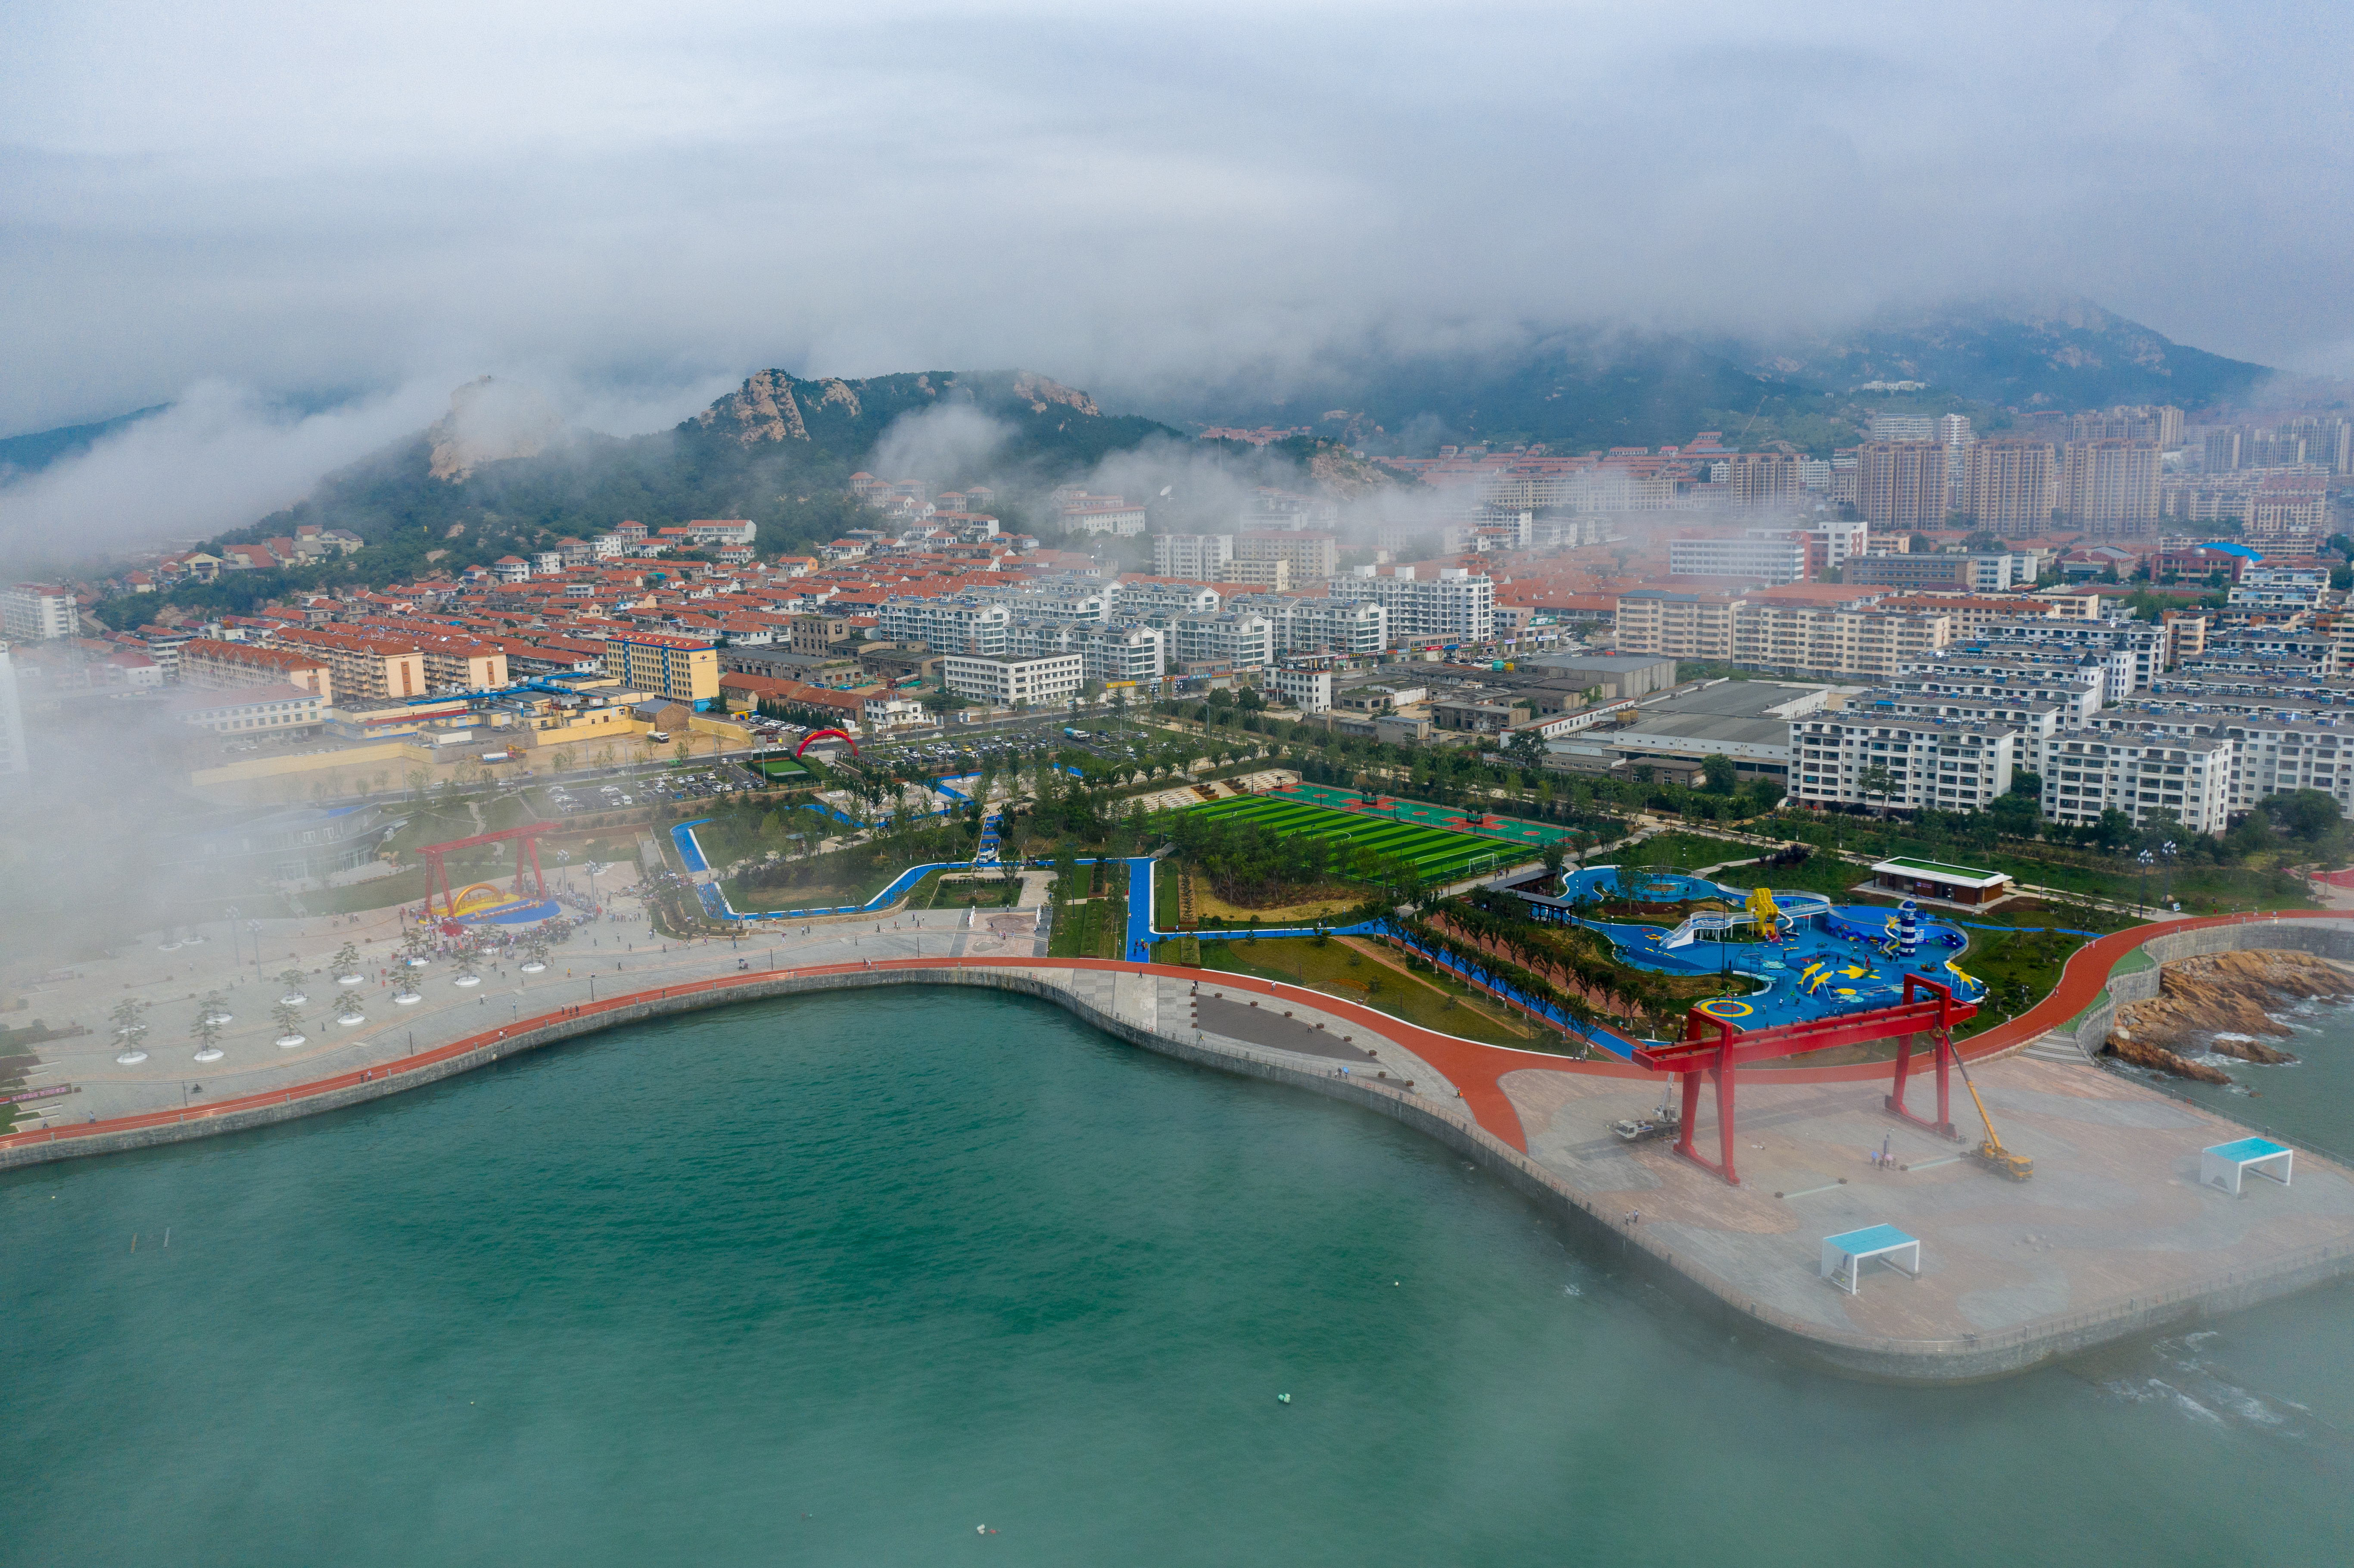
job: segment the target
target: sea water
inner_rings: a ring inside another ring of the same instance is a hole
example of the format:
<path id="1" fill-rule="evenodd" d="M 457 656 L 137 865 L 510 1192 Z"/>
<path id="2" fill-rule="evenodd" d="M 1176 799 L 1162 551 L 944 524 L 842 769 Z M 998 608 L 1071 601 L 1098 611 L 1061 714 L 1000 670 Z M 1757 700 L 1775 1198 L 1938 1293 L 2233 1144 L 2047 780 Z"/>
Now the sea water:
<path id="1" fill-rule="evenodd" d="M 2082 1364 L 1975 1387 L 1924 1392 L 1806 1372 L 1653 1288 L 1610 1244 L 1578 1239 L 1480 1170 L 1378 1115 L 1167 1061 L 1100 1034 L 1044 1002 L 959 991 L 891 991 L 758 1003 L 614 1032 L 345 1113 L 167 1150 L 42 1167 L 0 1179 L 11 1351 L 0 1561 L 46 1564 L 2195 1564 L 2344 1561 L 2354 1479 L 2348 1289 L 2329 1288 Z"/>

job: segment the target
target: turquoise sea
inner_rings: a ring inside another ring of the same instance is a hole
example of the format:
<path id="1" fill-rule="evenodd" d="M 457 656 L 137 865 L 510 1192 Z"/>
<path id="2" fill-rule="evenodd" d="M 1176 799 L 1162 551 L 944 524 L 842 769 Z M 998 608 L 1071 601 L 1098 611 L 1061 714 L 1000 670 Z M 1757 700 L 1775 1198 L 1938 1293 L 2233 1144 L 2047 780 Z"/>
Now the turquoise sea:
<path id="1" fill-rule="evenodd" d="M 371 1107 L 261 1133 L 0 1177 L 11 1351 L 0 1560 L 25 1564 L 1886 1564 L 2315 1563 L 2346 1559 L 2354 1486 L 2353 1292 L 2333 1288 L 2072 1368 L 1952 1392 L 1891 1390 L 1800 1372 L 1678 1304 L 1459 1158 L 1373 1114 L 1154 1058 L 1029 1000 L 914 991 L 751 1004 L 584 1041 Z"/>

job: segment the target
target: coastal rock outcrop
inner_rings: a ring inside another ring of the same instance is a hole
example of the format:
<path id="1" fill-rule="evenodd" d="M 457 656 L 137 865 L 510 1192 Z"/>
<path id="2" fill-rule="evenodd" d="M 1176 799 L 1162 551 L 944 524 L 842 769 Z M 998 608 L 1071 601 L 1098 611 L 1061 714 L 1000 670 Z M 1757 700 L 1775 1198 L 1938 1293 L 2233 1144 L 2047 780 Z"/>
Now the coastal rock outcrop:
<path id="1" fill-rule="evenodd" d="M 2186 1048 L 2261 1063 L 2295 1061 L 2294 1054 L 2264 1043 L 2262 1036 L 2286 1037 L 2292 1030 L 2271 1016 L 2274 1011 L 2302 1000 L 2354 996 L 2354 976 L 2311 954 L 2278 950 L 2247 950 L 2197 957 L 2164 966 L 2158 997 L 2120 1008 L 2106 1046 L 2122 1060 L 2206 1082 L 2229 1082 L 2221 1070 L 2189 1061 L 2180 1053 Z"/>

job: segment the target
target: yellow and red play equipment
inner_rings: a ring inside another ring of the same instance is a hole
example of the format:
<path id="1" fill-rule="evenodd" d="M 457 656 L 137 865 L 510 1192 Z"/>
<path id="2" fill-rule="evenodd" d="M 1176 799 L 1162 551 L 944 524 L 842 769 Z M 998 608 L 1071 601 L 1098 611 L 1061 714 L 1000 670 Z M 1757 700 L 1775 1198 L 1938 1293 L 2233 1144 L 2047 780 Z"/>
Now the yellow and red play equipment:
<path id="1" fill-rule="evenodd" d="M 1783 917 L 1769 888 L 1761 885 L 1753 889 L 1746 902 L 1748 910 L 1757 927 L 1761 941 L 1780 941 L 1778 925 Z"/>
<path id="2" fill-rule="evenodd" d="M 838 738 L 847 745 L 854 758 L 859 755 L 854 737 L 842 729 L 828 727 L 811 730 L 795 747 L 793 757 L 798 760 L 809 746 L 823 738 L 830 737 Z"/>

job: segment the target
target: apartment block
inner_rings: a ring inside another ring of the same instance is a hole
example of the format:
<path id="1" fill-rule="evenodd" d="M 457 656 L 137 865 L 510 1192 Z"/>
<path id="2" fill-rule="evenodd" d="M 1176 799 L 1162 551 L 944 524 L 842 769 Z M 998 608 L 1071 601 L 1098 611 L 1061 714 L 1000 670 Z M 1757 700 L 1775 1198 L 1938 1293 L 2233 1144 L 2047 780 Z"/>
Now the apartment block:
<path id="1" fill-rule="evenodd" d="M 1117 586 L 1117 611 L 1123 617 L 1154 617 L 1172 614 L 1214 614 L 1222 606 L 1222 596 L 1217 589 L 1196 582 L 1136 577 L 1120 578 Z"/>
<path id="2" fill-rule="evenodd" d="M 1225 580 L 1222 573 L 1227 563 L 1235 558 L 1235 540 L 1232 535 L 1154 535 L 1153 542 L 1154 575 L 1208 582 Z"/>
<path id="3" fill-rule="evenodd" d="M 412 641 L 373 638 L 307 628 L 281 630 L 273 635 L 277 646 L 293 649 L 324 661 L 329 667 L 331 688 L 339 703 L 348 707 L 354 703 L 428 695 L 432 690 L 423 652 Z"/>
<path id="4" fill-rule="evenodd" d="M 201 690 L 229 690 L 270 686 L 290 686 L 313 694 L 323 701 L 334 700 L 331 666 L 313 652 L 264 645 L 199 639 L 181 646 L 178 673 L 181 684 Z"/>
<path id="5" fill-rule="evenodd" d="M 1642 589 L 1619 596 L 1615 615 L 1615 645 L 1621 654 L 1649 653 L 1686 660 L 1722 661 L 1733 659 L 1735 619 L 1746 601 L 1736 597 L 1677 593 L 1668 590 Z"/>
<path id="6" fill-rule="evenodd" d="M 1734 454 L 1726 461 L 1726 481 L 1731 504 L 1735 507 L 1796 506 L 1804 495 L 1802 460 L 1799 454 L 1768 451 Z"/>
<path id="7" fill-rule="evenodd" d="M 1245 562 L 1280 560 L 1288 562 L 1294 578 L 1319 579 L 1333 577 L 1339 570 L 1337 535 L 1330 532 L 1305 530 L 1294 532 L 1265 532 L 1239 534 L 1234 540 L 1234 559 Z"/>
<path id="8" fill-rule="evenodd" d="M 1231 611 L 1176 616 L 1171 621 L 1171 655 L 1176 665 L 1214 664 L 1241 669 L 1263 667 L 1274 661 L 1274 625 L 1266 616 L 1246 611 Z"/>
<path id="9" fill-rule="evenodd" d="M 632 631 L 608 639 L 604 672 L 631 688 L 673 702 L 703 707 L 719 696 L 718 658 L 715 642 L 711 639 Z"/>
<path id="10" fill-rule="evenodd" d="M 1899 694 L 1988 702 L 2048 703 L 2054 707 L 2060 728 L 2082 728 L 2091 724 L 2103 708 L 2108 677 L 2103 665 L 2065 667 L 2026 661 L 1972 655 L 1950 651 L 1905 669 L 1887 684 Z"/>
<path id="11" fill-rule="evenodd" d="M 1242 585 L 1277 593 L 1288 591 L 1291 586 L 1291 567 L 1288 561 L 1281 559 L 1246 561 L 1231 561 L 1223 567 L 1224 580 L 1230 584 Z"/>
<path id="12" fill-rule="evenodd" d="M 1829 710 L 1791 721 L 1789 776 L 1791 795 L 1808 807 L 1864 806 L 1908 810 L 1974 811 L 2009 790 L 2018 758 L 2018 733 L 2007 726 Z"/>
<path id="13" fill-rule="evenodd" d="M 2216 832 L 2227 826 L 2232 794 L 2233 745 L 2227 739 L 2108 730 L 2098 735 L 2063 732 L 2045 741 L 2037 766 L 2043 781 L 2042 810 L 2055 821 L 2073 826 L 2096 821 L 2106 809 L 2124 810 L 2139 824 L 2162 812 L 2173 815 L 2190 832 Z"/>
<path id="14" fill-rule="evenodd" d="M 1868 609 L 1751 603 L 1735 616 L 1733 659 L 1737 662 L 1803 676 L 1889 679 L 1946 645 L 1951 639 L 1952 622 L 1942 615 L 1903 614 Z"/>
<path id="15" fill-rule="evenodd" d="M 1003 603 L 965 596 L 929 598 L 896 596 L 885 599 L 876 620 L 885 636 L 896 641 L 919 641 L 936 652 L 991 659 L 1005 652 L 1007 628 L 1013 612 Z"/>
<path id="16" fill-rule="evenodd" d="M 2064 447 L 2060 507 L 2068 524 L 2103 537 L 2137 536 L 2154 533 L 2159 514 L 2161 453 L 2157 442 L 2105 439 L 2069 441 Z"/>
<path id="17" fill-rule="evenodd" d="M 1810 551 L 1807 541 L 1784 535 L 1774 537 L 1677 539 L 1670 542 L 1670 575 L 1739 578 L 1769 587 L 1807 579 Z"/>
<path id="18" fill-rule="evenodd" d="M 1255 598 L 1235 600 L 1232 608 L 1248 609 L 1267 616 L 1272 624 L 1277 652 L 1366 656 L 1379 653 L 1389 645 L 1388 611 L 1382 604 L 1369 600 L 1324 599 Z"/>
<path id="19" fill-rule="evenodd" d="M 72 593 L 61 586 L 35 583 L 17 583 L 0 592 L 0 635 L 18 642 L 77 636 L 80 629 L 80 614 Z"/>
<path id="20" fill-rule="evenodd" d="M 1981 440 L 1969 449 L 1965 509 L 1975 524 L 2010 538 L 2036 537 L 2046 532 L 2058 500 L 2060 476 L 2054 449 L 2050 443 L 2030 440 L 1997 438 Z"/>
<path id="21" fill-rule="evenodd" d="M 1388 613 L 1388 632 L 1394 643 L 1426 638 L 1454 641 L 1485 641 L 1494 633 L 1494 581 L 1463 568 L 1442 568 L 1436 577 L 1417 577 L 1413 567 L 1400 567 L 1380 576 L 1373 567 L 1362 567 L 1357 573 L 1334 579 L 1331 597 L 1380 603 Z"/>
<path id="22" fill-rule="evenodd" d="M 1999 592 L 2013 587 L 2014 557 L 2009 554 L 1981 555 L 1890 553 L 1850 559 L 1841 579 L 1849 585 L 1893 587 L 1914 590 L 1935 588 L 1964 592 Z"/>
<path id="23" fill-rule="evenodd" d="M 1856 505 L 1872 526 L 1883 530 L 1936 529 L 1944 527 L 1947 511 L 1946 450 L 1943 443 L 1927 439 L 1925 432 L 1922 439 L 1899 441 L 1875 440 L 1863 444 L 1856 453 Z"/>
<path id="24" fill-rule="evenodd" d="M 943 681 L 949 691 L 969 699 L 1001 705 L 1028 705 L 1034 706 L 1065 703 L 1077 694 L 1085 679 L 1082 656 L 1075 652 L 1023 660 L 990 658 L 951 653 L 943 662 Z"/>

